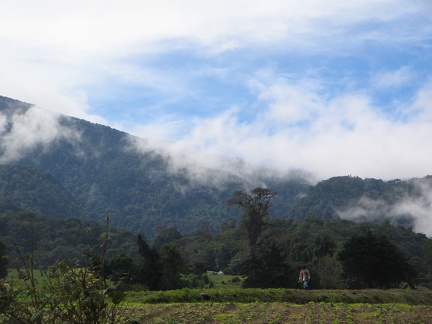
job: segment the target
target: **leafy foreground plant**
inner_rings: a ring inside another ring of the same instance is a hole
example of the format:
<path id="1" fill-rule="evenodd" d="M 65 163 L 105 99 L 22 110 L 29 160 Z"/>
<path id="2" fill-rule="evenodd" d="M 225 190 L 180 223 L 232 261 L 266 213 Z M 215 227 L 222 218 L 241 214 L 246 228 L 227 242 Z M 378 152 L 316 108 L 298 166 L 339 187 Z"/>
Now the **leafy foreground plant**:
<path id="1" fill-rule="evenodd" d="M 114 323 L 122 321 L 123 315 L 119 306 L 125 296 L 124 292 L 107 288 L 103 272 L 104 266 L 104 259 L 108 234 L 109 216 L 107 212 L 107 230 L 101 246 L 103 250 L 101 258 L 92 254 L 87 254 L 88 259 L 93 262 L 93 266 L 79 268 L 73 267 L 65 261 L 61 261 L 48 269 L 46 279 L 43 283 L 38 283 L 35 278 L 35 274 L 33 254 L 25 258 L 18 252 L 24 265 L 23 269 L 18 269 L 19 278 L 24 282 L 26 297 L 20 296 L 20 290 L 13 287 L 4 280 L 0 280 L 0 320 L 5 320 L 15 323 Z M 94 260 L 99 260 L 98 264 L 94 266 Z"/>

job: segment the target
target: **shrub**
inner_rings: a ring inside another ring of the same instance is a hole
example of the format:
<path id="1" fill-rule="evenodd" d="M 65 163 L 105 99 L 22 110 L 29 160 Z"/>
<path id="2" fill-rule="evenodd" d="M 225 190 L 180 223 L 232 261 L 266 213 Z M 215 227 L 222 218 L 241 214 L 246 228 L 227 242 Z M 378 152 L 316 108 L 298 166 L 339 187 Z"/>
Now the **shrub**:
<path id="1" fill-rule="evenodd" d="M 19 290 L 12 287 L 4 280 L 0 280 L 0 313 L 8 322 L 27 323 L 115 323 L 121 320 L 121 313 L 118 306 L 124 299 L 124 292 L 114 289 L 108 289 L 104 278 L 104 255 L 106 251 L 106 246 L 109 218 L 107 214 L 107 231 L 102 245 L 103 251 L 101 258 L 93 254 L 86 254 L 91 264 L 96 259 L 102 261 L 95 266 L 79 267 L 73 267 L 66 261 L 61 261 L 48 269 L 46 279 L 43 283 L 38 283 L 35 277 L 35 272 L 33 254 L 25 257 L 17 250 L 18 255 L 24 266 L 18 270 L 18 277 L 23 283 L 27 297 L 25 299 L 19 296 Z"/>

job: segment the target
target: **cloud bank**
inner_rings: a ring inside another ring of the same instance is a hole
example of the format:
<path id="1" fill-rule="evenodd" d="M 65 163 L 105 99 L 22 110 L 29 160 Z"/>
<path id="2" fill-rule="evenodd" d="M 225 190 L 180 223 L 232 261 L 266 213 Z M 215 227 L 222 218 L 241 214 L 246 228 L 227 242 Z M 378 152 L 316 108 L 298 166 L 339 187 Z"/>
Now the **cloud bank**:
<path id="1" fill-rule="evenodd" d="M 75 131 L 69 128 L 61 126 L 59 122 L 60 115 L 35 106 L 33 106 L 22 111 L 11 115 L 0 113 L 0 162 L 5 164 L 13 162 L 30 154 L 33 150 L 38 149 L 45 151 L 49 150 L 51 144 L 61 139 L 66 139 L 72 141 L 79 140 L 79 134 Z"/>
<path id="2" fill-rule="evenodd" d="M 173 160 L 185 161 L 182 149 L 244 160 L 251 164 L 265 164 L 283 174 L 292 169 L 304 169 L 314 172 L 319 179 L 348 174 L 386 179 L 422 176 L 430 173 L 431 150 L 426 142 L 431 135 L 431 63 L 432 6 L 430 1 L 387 0 L 346 2 L 333 0 L 279 1 L 210 0 L 181 2 L 172 0 L 150 1 L 127 0 L 87 1 L 79 0 L 71 2 L 42 0 L 38 1 L 0 1 L 1 41 L 0 62 L 2 95 L 33 103 L 50 110 L 110 126 L 144 138 L 176 142 L 176 150 L 166 149 L 165 154 Z M 194 158 L 198 164 L 206 159 Z"/>
<path id="3" fill-rule="evenodd" d="M 395 105 L 396 114 L 390 114 L 374 105 L 370 96 L 366 93 L 346 93 L 328 98 L 319 94 L 321 86 L 313 81 L 295 82 L 270 77 L 266 80 L 251 80 L 252 87 L 256 94 L 257 101 L 250 107 L 234 107 L 211 118 L 194 118 L 193 125 L 184 136 L 177 141 L 177 147 L 191 147 L 209 154 L 220 154 L 241 158 L 256 164 L 266 164 L 284 173 L 292 169 L 313 170 L 319 178 L 324 179 L 334 176 L 351 174 L 362 177 L 371 177 L 383 179 L 418 177 L 425 176 L 431 172 L 430 163 L 432 156 L 429 140 L 432 136 L 432 81 L 425 84 L 409 102 L 402 102 Z M 173 124 L 160 125 L 159 132 L 169 132 L 173 130 Z M 247 121 L 243 120 L 247 114 L 253 115 Z"/>
<path id="4" fill-rule="evenodd" d="M 393 203 L 379 199 L 373 199 L 369 197 L 362 197 L 350 207 L 346 209 L 338 211 L 338 216 L 344 219 L 356 220 L 360 219 L 377 220 L 382 220 L 385 216 L 391 221 L 402 218 L 412 220 L 414 231 L 419 233 L 423 233 L 430 237 L 432 236 L 432 182 L 427 179 L 414 179 L 410 180 L 409 185 L 413 188 L 408 192 L 401 191 L 398 200 Z"/>

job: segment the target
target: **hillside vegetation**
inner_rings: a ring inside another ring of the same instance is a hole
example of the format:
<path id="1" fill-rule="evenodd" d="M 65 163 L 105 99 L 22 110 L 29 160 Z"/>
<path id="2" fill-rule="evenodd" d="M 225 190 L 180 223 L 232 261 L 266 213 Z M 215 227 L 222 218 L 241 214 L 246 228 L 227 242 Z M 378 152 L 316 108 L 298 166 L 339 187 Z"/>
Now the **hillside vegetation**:
<path id="1" fill-rule="evenodd" d="M 9 258 L 9 267 L 13 268 L 21 266 L 21 262 L 17 262 L 18 257 L 17 253 L 17 249 L 25 256 L 33 253 L 37 268 L 44 269 L 54 264 L 59 260 L 67 260 L 74 264 L 80 261 L 84 253 L 89 251 L 89 247 L 95 246 L 99 246 L 101 237 L 105 229 L 102 223 L 91 221 L 82 221 L 77 218 L 71 218 L 63 219 L 39 215 L 33 212 L 27 211 L 20 211 L 16 212 L 11 211 L 0 214 L 0 241 L 4 242 L 8 246 Z M 110 241 L 108 253 L 109 258 L 122 253 L 126 253 L 133 256 L 137 255 L 136 240 L 132 233 L 128 231 L 116 228 L 110 228 Z"/>
<path id="2" fill-rule="evenodd" d="M 395 207 L 403 200 L 421 201 L 421 197 L 426 197 L 432 182 L 431 178 L 386 181 L 346 176 L 336 177 L 313 184 L 299 175 L 289 178 L 276 176 L 259 168 L 247 177 L 232 172 L 246 167 L 242 162 L 226 159 L 225 164 L 230 166 L 230 172 L 219 169 L 204 169 L 199 172 L 219 181 L 217 186 L 193 180 L 185 167 L 173 171 L 170 159 L 156 150 L 157 144 L 147 145 L 148 141 L 136 139 L 127 134 L 108 127 L 61 115 L 54 115 L 53 127 L 58 133 L 51 138 L 45 132 L 40 134 L 43 124 L 27 125 L 22 120 L 37 123 L 38 114 L 46 115 L 43 110 L 33 111 L 31 105 L 0 96 L 0 113 L 6 121 L 0 135 L 0 160 L 3 164 L 0 170 L 0 211 L 15 210 L 30 210 L 49 216 L 62 218 L 75 217 L 85 220 L 103 221 L 105 211 L 109 210 L 113 218 L 112 225 L 143 233 L 151 237 L 157 234 L 157 228 L 161 226 L 176 227 L 181 233 L 190 233 L 204 229 L 214 233 L 218 232 L 222 223 L 232 219 L 239 220 L 241 215 L 225 203 L 236 190 L 248 190 L 258 186 L 270 188 L 278 193 L 272 204 L 272 217 L 276 219 L 290 218 L 300 220 L 311 214 L 320 216 L 326 219 L 372 217 L 378 221 L 387 218 L 400 225 L 412 226 L 416 211 L 397 212 Z M 31 140 L 21 144 L 17 139 L 12 143 L 10 138 L 20 127 L 25 127 L 29 138 L 36 142 L 30 146 Z M 140 141 L 146 149 L 140 150 L 130 143 Z"/>

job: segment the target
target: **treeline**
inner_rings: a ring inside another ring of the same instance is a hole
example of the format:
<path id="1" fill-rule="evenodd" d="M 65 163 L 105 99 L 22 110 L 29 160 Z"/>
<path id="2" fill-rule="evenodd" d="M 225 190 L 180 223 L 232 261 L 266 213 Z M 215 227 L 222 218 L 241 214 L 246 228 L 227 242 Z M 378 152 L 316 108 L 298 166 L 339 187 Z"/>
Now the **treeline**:
<path id="1" fill-rule="evenodd" d="M 236 192 L 228 202 L 234 208 L 238 207 L 239 221 L 231 219 L 222 223 L 217 234 L 204 228 L 186 236 L 174 227 L 161 226 L 156 229 L 157 236 L 150 238 L 114 228 L 109 232 L 106 274 L 121 287 L 128 289 L 134 285 L 153 290 L 212 285 L 206 274 L 209 270 L 244 277 L 243 287 L 298 287 L 297 279 L 300 267 L 305 264 L 311 272 L 311 288 L 377 288 L 396 287 L 403 284 L 413 287 L 417 285 L 432 287 L 432 240 L 423 234 L 414 232 L 411 227 L 397 226 L 384 219 L 381 223 L 359 222 L 335 219 L 326 219 L 321 216 L 309 214 L 302 222 L 292 218 L 276 219 L 271 217 L 271 203 L 278 194 L 268 189 L 258 188 L 250 192 Z M 19 248 L 28 253 L 34 247 L 41 267 L 47 266 L 60 259 L 79 259 L 88 246 L 97 245 L 104 231 L 104 225 L 96 222 L 83 222 L 75 218 L 63 219 L 49 218 L 23 212 L 15 213 L 0 214 L 0 240 L 7 244 L 9 253 L 13 255 L 13 242 L 19 242 Z"/>
<path id="2" fill-rule="evenodd" d="M 298 270 L 303 264 L 309 268 L 312 276 L 311 285 L 315 288 L 352 288 L 397 286 L 403 281 L 410 285 L 416 284 L 430 286 L 432 270 L 432 240 L 423 234 L 413 232 L 412 228 L 392 225 L 387 219 L 380 223 L 356 222 L 335 219 L 329 220 L 319 216 L 310 215 L 300 222 L 292 218 L 274 219 L 270 217 L 271 201 L 277 194 L 269 189 L 258 188 L 250 192 L 238 192 L 229 201 L 231 205 L 238 206 L 242 215 L 239 224 L 232 220 L 221 225 L 221 233 L 214 235 L 203 232 L 197 232 L 193 235 L 173 240 L 177 245 L 188 264 L 199 265 L 209 270 L 214 270 L 236 275 L 241 274 L 246 277 L 243 285 L 253 287 L 297 287 Z M 363 277 L 365 272 L 370 276 L 389 277 L 396 272 L 400 272 L 404 274 L 391 282 L 382 280 L 378 283 Z M 363 274 L 350 271 L 351 264 L 363 256 L 364 268 Z M 175 234 L 175 230 L 167 228 L 155 238 L 155 246 L 160 245 L 159 238 Z"/>
<path id="3" fill-rule="evenodd" d="M 236 275 L 243 278 L 243 287 L 276 288 L 274 287 L 299 288 L 298 279 L 300 267 L 305 264 L 309 269 L 311 274 L 310 286 L 314 289 L 378 288 L 426 286 L 432 288 L 432 240 L 423 234 L 413 232 L 411 228 L 393 225 L 387 220 L 379 224 L 364 222 L 359 223 L 343 220 L 326 220 L 318 216 L 310 215 L 302 221 L 298 222 L 290 218 L 281 220 L 261 219 L 255 226 L 247 222 L 255 218 L 243 215 L 241 222 L 230 221 L 223 223 L 219 234 L 214 234 L 204 231 L 197 231 L 190 235 L 184 236 L 173 227 L 162 227 L 158 229 L 158 235 L 151 240 L 138 235 L 137 244 L 140 252 L 138 257 L 132 257 L 123 253 L 109 260 L 107 264 L 107 274 L 121 287 L 130 288 L 137 285 L 145 289 L 163 290 L 184 287 L 208 287 L 212 280 L 206 275 L 207 271 L 222 272 L 226 274 Z M 256 230 L 255 237 L 249 230 Z"/>
<path id="4" fill-rule="evenodd" d="M 37 267 L 43 269 L 54 264 L 59 260 L 67 260 L 74 264 L 82 260 L 82 255 L 91 247 L 100 245 L 100 240 L 105 230 L 105 224 L 93 221 L 85 221 L 75 218 L 59 219 L 59 218 L 43 216 L 34 212 L 28 211 L 24 211 L 14 212 L 10 211 L 0 215 L 0 240 L 8 246 L 9 262 L 9 267 L 16 267 L 15 259 L 18 260 L 17 249 L 24 255 L 29 255 L 34 252 L 34 260 Z M 137 254 L 135 240 L 131 232 L 114 227 L 110 227 L 109 237 L 108 257 L 112 257 L 121 253 L 126 253 L 133 256 Z"/>

